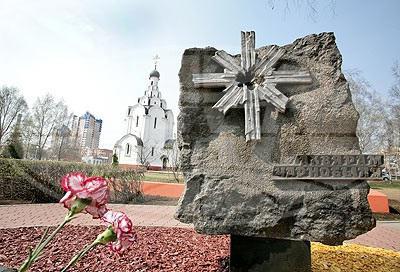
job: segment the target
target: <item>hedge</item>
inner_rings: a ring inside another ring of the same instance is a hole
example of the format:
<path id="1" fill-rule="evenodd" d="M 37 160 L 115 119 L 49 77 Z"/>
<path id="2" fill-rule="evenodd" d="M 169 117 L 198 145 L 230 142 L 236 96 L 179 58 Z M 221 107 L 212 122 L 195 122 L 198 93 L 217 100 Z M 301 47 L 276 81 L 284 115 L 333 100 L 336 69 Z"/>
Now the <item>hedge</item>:
<path id="1" fill-rule="evenodd" d="M 58 202 L 64 194 L 59 182 L 63 176 L 71 172 L 80 172 L 84 173 L 88 176 L 102 176 L 110 180 L 111 196 L 111 201 L 118 203 L 127 203 L 142 198 L 141 183 L 143 176 L 143 171 L 139 170 L 125 170 L 115 166 L 107 165 L 91 165 L 83 163 L 52 161 L 38 161 L 7 159 L 0 159 L 0 200 L 17 200 L 28 201 L 34 203 L 45 203 Z"/>

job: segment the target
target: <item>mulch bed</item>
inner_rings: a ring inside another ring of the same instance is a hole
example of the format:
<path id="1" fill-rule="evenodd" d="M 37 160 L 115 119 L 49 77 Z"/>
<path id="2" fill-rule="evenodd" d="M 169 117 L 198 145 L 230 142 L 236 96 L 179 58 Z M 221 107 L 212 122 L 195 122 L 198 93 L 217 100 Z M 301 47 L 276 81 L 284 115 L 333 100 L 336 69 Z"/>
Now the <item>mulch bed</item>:
<path id="1" fill-rule="evenodd" d="M 225 236 L 211 236 L 199 235 L 192 230 L 176 228 L 134 227 L 137 235 L 137 242 L 121 256 L 110 251 L 107 247 L 99 246 L 83 258 L 71 271 L 97 271 L 101 272 L 134 271 L 148 272 L 153 271 L 172 271 L 176 272 L 185 271 L 228 271 L 227 267 L 229 247 L 229 238 Z M 63 266 L 67 264 L 71 257 L 85 245 L 93 241 L 105 228 L 100 226 L 92 227 L 66 226 L 47 247 L 42 258 L 33 265 L 30 271 L 60 271 Z M 45 228 L 19 228 L 0 230 L 0 265 L 17 268 L 26 257 L 29 248 L 33 248 L 40 239 Z"/>
<path id="2" fill-rule="evenodd" d="M 134 227 L 137 234 L 137 242 L 122 256 L 116 255 L 103 246 L 99 246 L 82 259 L 71 271 L 126 272 L 131 271 L 144 272 L 157 271 L 184 272 L 218 271 L 222 272 L 229 271 L 229 236 L 214 236 L 200 235 L 189 229 L 148 227 Z M 373 248 L 357 245 L 348 245 L 332 247 L 312 242 L 312 266 L 313 272 L 331 271 L 353 271 L 396 272 L 400 271 L 400 253 L 382 249 Z M 34 264 L 30 271 L 40 272 L 49 271 L 59 271 L 69 260 L 72 256 L 86 244 L 94 240 L 97 235 L 104 230 L 104 227 L 95 227 L 67 226 L 48 247 L 41 259 Z M 25 259 L 28 249 L 34 247 L 39 240 L 45 228 L 19 228 L 0 230 L 0 265 L 17 268 Z"/>

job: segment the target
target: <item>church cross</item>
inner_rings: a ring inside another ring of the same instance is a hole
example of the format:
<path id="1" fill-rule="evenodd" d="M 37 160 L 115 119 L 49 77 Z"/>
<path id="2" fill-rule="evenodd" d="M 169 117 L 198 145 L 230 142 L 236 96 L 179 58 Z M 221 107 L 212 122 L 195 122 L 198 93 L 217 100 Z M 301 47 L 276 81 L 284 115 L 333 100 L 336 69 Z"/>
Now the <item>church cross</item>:
<path id="1" fill-rule="evenodd" d="M 243 104 L 245 113 L 245 133 L 246 141 L 257 140 L 261 140 L 260 109 L 260 101 L 264 100 L 273 105 L 280 113 L 285 111 L 288 98 L 275 87 L 280 83 L 291 84 L 301 83 L 305 84 L 313 82 L 308 71 L 295 71 L 289 70 L 279 71 L 275 71 L 275 66 L 286 51 L 273 45 L 262 60 L 257 60 L 255 49 L 255 31 L 249 32 L 241 32 L 241 62 L 231 56 L 223 50 L 217 51 L 212 59 L 225 68 L 223 73 L 193 74 L 194 87 L 205 87 L 211 88 L 226 87 L 223 91 L 226 94 L 212 107 L 217 109 L 225 114 L 231 107 L 235 107 L 239 104 Z"/>
<path id="2" fill-rule="evenodd" d="M 157 54 L 153 57 L 155 68 L 153 69 L 157 70 L 157 65 L 159 62 L 160 58 L 158 54 Z"/>

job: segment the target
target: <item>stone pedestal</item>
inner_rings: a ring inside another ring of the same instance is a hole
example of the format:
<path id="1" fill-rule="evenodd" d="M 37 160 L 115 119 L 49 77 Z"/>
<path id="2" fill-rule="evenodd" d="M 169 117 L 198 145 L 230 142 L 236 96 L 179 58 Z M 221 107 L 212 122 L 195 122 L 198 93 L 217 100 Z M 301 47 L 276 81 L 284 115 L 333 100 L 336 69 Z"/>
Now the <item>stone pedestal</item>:
<path id="1" fill-rule="evenodd" d="M 311 250 L 309 241 L 278 239 L 266 238 L 250 237 L 231 235 L 230 262 L 230 272 L 269 272 L 311 272 Z"/>

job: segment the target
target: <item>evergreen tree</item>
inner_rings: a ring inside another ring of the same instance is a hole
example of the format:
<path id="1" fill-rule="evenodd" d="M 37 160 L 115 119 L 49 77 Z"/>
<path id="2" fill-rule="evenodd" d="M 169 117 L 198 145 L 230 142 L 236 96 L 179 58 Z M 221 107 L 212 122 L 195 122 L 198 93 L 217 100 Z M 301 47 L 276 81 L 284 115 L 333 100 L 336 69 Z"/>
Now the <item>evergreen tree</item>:
<path id="1" fill-rule="evenodd" d="M 16 125 L 15 123 L 14 129 L 8 140 L 6 145 L 4 148 L 3 152 L 3 156 L 7 158 L 19 159 L 23 159 L 24 151 L 23 149 L 22 138 L 20 130 L 20 124 L 18 121 Z"/>
<path id="2" fill-rule="evenodd" d="M 115 152 L 112 157 L 112 165 L 115 166 L 119 164 L 118 159 L 118 157 Z"/>

